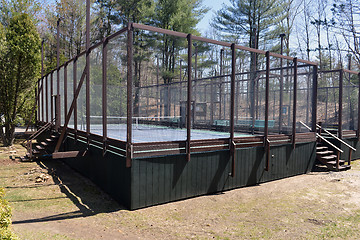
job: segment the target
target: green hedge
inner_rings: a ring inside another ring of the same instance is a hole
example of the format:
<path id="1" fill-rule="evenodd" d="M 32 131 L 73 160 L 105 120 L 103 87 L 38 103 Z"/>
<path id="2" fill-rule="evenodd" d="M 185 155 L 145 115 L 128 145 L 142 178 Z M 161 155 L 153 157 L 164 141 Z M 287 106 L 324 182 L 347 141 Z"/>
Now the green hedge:
<path id="1" fill-rule="evenodd" d="M 18 239 L 10 229 L 11 223 L 11 218 L 12 214 L 11 213 L 11 209 L 7 202 L 4 198 L 5 194 L 5 190 L 2 188 L 0 188 L 0 240 L 11 240 Z"/>

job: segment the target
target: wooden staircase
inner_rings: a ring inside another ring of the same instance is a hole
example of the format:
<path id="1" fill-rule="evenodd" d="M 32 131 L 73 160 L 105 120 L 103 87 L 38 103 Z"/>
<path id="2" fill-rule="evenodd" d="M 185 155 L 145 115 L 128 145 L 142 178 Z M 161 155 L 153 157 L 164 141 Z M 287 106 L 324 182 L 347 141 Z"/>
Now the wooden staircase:
<path id="1" fill-rule="evenodd" d="M 27 151 L 26 155 L 22 159 L 22 161 L 28 161 L 45 158 L 50 158 L 52 157 L 52 153 L 58 140 L 59 136 L 58 132 L 53 132 L 50 137 L 46 139 L 43 141 L 39 142 L 35 139 L 28 139 L 26 145 Z"/>
<path id="2" fill-rule="evenodd" d="M 342 171 L 346 170 L 351 169 L 351 157 L 352 151 L 357 151 L 354 147 L 350 145 L 340 138 L 321 126 L 321 122 L 318 123 L 320 124 L 316 124 L 316 130 L 317 130 L 316 134 L 317 140 L 316 153 L 316 157 L 319 162 L 327 167 L 330 171 Z M 336 142 L 343 146 L 349 148 L 349 155 L 347 161 L 340 159 L 340 154 L 343 153 L 343 150 L 333 143 Z M 309 130 L 311 131 L 312 129 L 300 120 L 301 124 Z"/>
<path id="3" fill-rule="evenodd" d="M 318 143 L 316 149 L 316 157 L 319 162 L 327 167 L 329 170 L 334 171 L 342 171 L 347 170 L 351 168 L 350 164 L 345 165 L 346 161 L 341 159 L 337 159 L 339 158 L 339 154 L 337 154 L 333 151 L 328 149 L 330 148 L 329 147 L 322 143 Z"/>

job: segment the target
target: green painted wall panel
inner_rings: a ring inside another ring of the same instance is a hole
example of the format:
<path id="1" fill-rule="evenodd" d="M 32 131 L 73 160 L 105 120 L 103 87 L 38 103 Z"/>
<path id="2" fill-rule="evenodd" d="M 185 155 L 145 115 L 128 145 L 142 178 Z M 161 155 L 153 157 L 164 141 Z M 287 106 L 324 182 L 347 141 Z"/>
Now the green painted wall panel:
<path id="1" fill-rule="evenodd" d="M 66 163 L 90 179 L 123 205 L 130 209 L 135 209 L 197 196 L 206 194 L 219 192 L 240 187 L 248 186 L 305 173 L 311 169 L 315 159 L 315 141 L 314 143 L 298 144 L 294 150 L 290 144 L 271 147 L 270 170 L 265 172 L 265 152 L 263 147 L 236 149 L 235 168 L 235 177 L 229 176 L 232 165 L 231 157 L 228 150 L 191 154 L 191 161 L 187 162 L 185 155 L 173 155 L 157 157 L 133 159 L 131 168 L 125 168 L 125 158 L 109 152 L 103 157 L 102 150 L 94 146 L 89 146 L 89 154 L 86 158 L 64 159 Z M 67 137 L 65 144 L 65 150 L 86 150 L 86 144 Z"/>
<path id="2" fill-rule="evenodd" d="M 184 155 L 177 155 L 157 157 L 146 159 L 133 159 L 132 176 L 132 208 L 134 209 L 196 196 L 212 193 L 274 180 L 305 173 L 310 170 L 315 160 L 315 143 L 308 143 L 304 144 L 297 144 L 296 149 L 292 149 L 292 144 L 271 147 L 270 171 L 265 171 L 265 153 L 263 147 L 259 147 L 239 149 L 236 152 L 236 169 L 234 178 L 228 175 L 231 171 L 231 163 L 228 150 L 191 154 L 191 162 L 187 162 Z M 136 169 L 145 171 L 148 175 L 152 170 L 152 174 L 145 176 Z M 146 194 L 143 193 L 145 188 L 147 189 Z M 146 200 L 140 198 L 146 198 Z"/>
<path id="3" fill-rule="evenodd" d="M 125 158 L 109 152 L 104 155 L 103 157 L 102 150 L 91 145 L 90 144 L 87 156 L 82 158 L 70 158 L 62 160 L 71 167 L 83 175 L 91 180 L 125 207 L 131 208 L 131 182 L 130 184 L 131 176 L 131 170 L 125 166 Z M 85 143 L 69 138 L 67 138 L 64 145 L 65 151 L 74 150 L 85 150 L 87 147 Z"/>

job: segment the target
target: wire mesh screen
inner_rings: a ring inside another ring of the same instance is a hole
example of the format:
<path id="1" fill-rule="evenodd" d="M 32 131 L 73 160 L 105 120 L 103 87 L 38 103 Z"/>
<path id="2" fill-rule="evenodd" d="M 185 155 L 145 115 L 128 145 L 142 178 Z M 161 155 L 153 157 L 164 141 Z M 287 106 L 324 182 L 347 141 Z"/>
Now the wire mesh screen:
<path id="1" fill-rule="evenodd" d="M 278 58 L 270 57 L 271 67 L 269 79 L 269 117 L 268 119 L 269 133 L 281 133 L 285 125 L 284 119 L 284 115 L 287 114 L 287 111 L 284 111 L 284 105 L 283 101 L 284 97 L 284 81 L 286 69 L 284 66 L 286 66 L 286 61 Z"/>
<path id="2" fill-rule="evenodd" d="M 126 77 L 127 69 L 127 64 L 126 39 L 127 35 L 125 34 L 116 37 L 110 40 L 107 45 L 107 63 L 106 61 L 107 69 L 107 120 L 106 118 L 107 125 L 107 136 L 113 138 L 119 139 L 125 141 L 127 132 L 126 128 L 127 96 L 127 75 Z"/>
<path id="3" fill-rule="evenodd" d="M 66 101 L 67 107 L 67 111 L 69 111 L 74 97 L 74 71 L 73 73 L 74 68 L 73 61 L 72 61 L 68 63 L 67 68 L 67 72 L 66 70 L 67 76 L 67 97 Z M 70 118 L 69 121 L 68 126 L 73 126 L 74 124 L 74 113 L 72 113 Z M 67 112 L 65 116 L 66 118 L 67 114 Z M 65 106 L 65 101 L 64 104 Z"/>
<path id="4" fill-rule="evenodd" d="M 231 51 L 222 49 L 220 46 L 199 41 L 193 41 L 192 52 L 192 81 L 191 88 L 192 93 L 191 112 L 191 129 L 191 140 L 197 140 L 207 138 L 226 138 L 230 136 L 229 131 L 230 109 L 226 107 L 230 105 L 230 77 L 228 73 L 231 66 L 231 59 L 229 63 L 228 57 L 231 56 Z M 204 132 L 204 130 L 212 130 L 212 132 Z"/>
<path id="5" fill-rule="evenodd" d="M 359 92 L 358 83 L 358 79 L 357 75 L 345 72 L 344 75 L 343 85 L 342 110 L 342 124 L 343 130 L 357 130 L 358 112 L 358 102 Z"/>
<path id="6" fill-rule="evenodd" d="M 42 114 L 44 109 L 43 110 L 43 105 L 44 99 L 43 101 L 44 84 L 44 77 L 42 77 L 39 83 L 38 98 L 39 99 L 37 112 L 38 114 L 38 121 L 42 122 L 44 121 L 43 116 Z"/>
<path id="7" fill-rule="evenodd" d="M 186 57 L 186 39 L 145 31 L 139 31 L 133 42 L 134 46 L 133 51 L 133 118 L 132 122 L 133 142 L 153 142 L 179 140 L 186 140 L 186 88 L 187 84 L 185 76 L 186 67 L 184 64 Z"/>
<path id="8" fill-rule="evenodd" d="M 297 124 L 296 128 L 297 132 L 308 132 L 309 130 L 299 123 L 300 121 L 304 123 L 308 126 L 312 126 L 312 105 L 313 99 L 312 95 L 313 89 L 313 67 L 302 67 L 298 66 L 297 90 L 297 104 L 296 102 L 297 107 L 296 114 Z"/>
<path id="9" fill-rule="evenodd" d="M 77 99 L 77 121 L 78 125 L 77 127 L 79 130 L 86 131 L 86 83 L 86 79 L 85 79 Z M 86 59 L 85 55 L 81 55 L 76 61 L 76 63 L 77 69 L 76 67 L 77 83 L 78 83 L 84 71 L 86 64 Z"/>
<path id="10" fill-rule="evenodd" d="M 339 97 L 339 72 L 324 72 L 319 74 L 318 83 L 317 107 L 317 113 L 319 121 L 322 122 L 322 125 L 327 128 L 333 128 L 337 129 L 338 125 Z"/>
<path id="11" fill-rule="evenodd" d="M 90 109 L 90 133 L 102 135 L 106 126 L 106 136 L 124 141 L 127 141 L 127 118 L 128 94 L 131 94 L 132 126 L 132 142 L 187 141 L 187 125 L 191 128 L 190 140 L 215 139 L 230 138 L 233 123 L 235 137 L 250 135 L 279 134 L 292 134 L 294 128 L 298 132 L 310 131 L 301 123 L 311 127 L 314 101 L 313 96 L 314 66 L 307 64 L 300 60 L 295 68 L 296 60 L 288 57 L 279 58 L 279 55 L 266 53 L 259 50 L 248 51 L 248 49 L 222 42 L 218 42 L 196 37 L 191 38 L 191 56 L 188 56 L 189 44 L 185 34 L 178 33 L 172 35 L 144 30 L 134 29 L 132 46 L 128 46 L 128 34 L 113 35 L 101 45 L 91 48 L 89 65 L 90 71 Z M 55 103 L 51 95 L 59 94 L 61 99 L 61 125 L 65 123 L 66 111 L 70 109 L 74 94 L 86 66 L 86 56 L 83 54 L 59 69 L 59 80 L 56 71 L 46 77 L 45 105 L 48 121 L 55 117 Z M 333 72 L 322 74 L 319 83 L 318 99 L 319 115 L 328 126 L 338 124 L 339 94 L 338 75 Z M 356 94 L 357 90 L 350 75 L 344 86 L 343 106 L 344 118 L 344 129 L 353 130 L 357 124 L 357 102 Z M 86 119 L 86 78 L 76 101 L 76 105 L 68 126 L 84 131 L 88 130 Z M 128 92 L 128 69 L 131 65 L 132 71 L 132 92 Z M 128 48 L 132 47 L 133 62 L 129 63 Z M 106 112 L 105 125 L 103 119 Z M 188 101 L 188 91 L 191 95 Z"/>
<path id="12" fill-rule="evenodd" d="M 256 121 L 256 117 L 261 117 L 255 114 L 258 109 L 260 108 L 255 105 L 256 93 L 256 86 L 258 86 L 258 77 L 261 76 L 257 73 L 252 61 L 256 55 L 249 52 L 244 51 L 240 50 L 236 50 L 236 62 L 235 85 L 235 107 L 234 124 L 235 132 L 241 133 L 242 132 L 247 132 L 251 134 L 254 129 L 254 126 Z M 232 81 L 229 77 L 227 81 Z"/>
<path id="13" fill-rule="evenodd" d="M 102 87 L 102 46 L 99 46 L 91 51 L 90 56 L 90 116 L 102 116 Z M 101 135 L 103 134 L 102 129 L 102 121 L 98 119 L 94 118 L 90 118 L 90 132 Z M 101 125 L 101 127 L 98 126 Z"/>
<path id="14" fill-rule="evenodd" d="M 60 105 L 60 109 L 57 110 L 60 111 L 60 125 L 63 126 L 65 122 L 65 105 L 63 103 L 63 99 L 65 98 L 64 85 L 64 67 L 61 67 L 59 70 L 59 92 L 58 96 L 60 99 L 59 98 Z"/>
<path id="15" fill-rule="evenodd" d="M 51 77 L 52 79 L 52 74 L 50 74 L 49 76 L 48 74 L 47 81 L 48 84 L 47 89 L 48 89 L 47 96 L 47 120 L 49 123 L 52 119 L 51 118 L 51 108 L 52 110 L 51 106 L 52 102 L 51 91 L 52 84 Z"/>

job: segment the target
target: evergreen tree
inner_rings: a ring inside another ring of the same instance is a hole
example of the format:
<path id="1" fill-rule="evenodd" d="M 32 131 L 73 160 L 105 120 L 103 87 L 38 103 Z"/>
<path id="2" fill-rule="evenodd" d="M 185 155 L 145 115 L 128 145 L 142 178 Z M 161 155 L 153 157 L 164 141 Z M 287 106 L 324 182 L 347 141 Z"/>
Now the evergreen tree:
<path id="1" fill-rule="evenodd" d="M 284 1 L 276 0 L 230 0 L 231 6 L 225 6 L 217 12 L 217 16 L 213 20 L 212 26 L 216 29 L 229 34 L 236 34 L 239 38 L 243 38 L 247 39 L 248 45 L 251 47 L 258 49 L 260 40 L 272 35 L 271 33 L 276 29 L 277 24 L 283 20 L 286 16 L 285 12 L 283 10 L 286 4 Z"/>
<path id="2" fill-rule="evenodd" d="M 30 16 L 25 13 L 14 15 L 10 20 L 8 25 L 5 29 L 5 41 L 3 37 L 4 33 L 0 34 L 0 38 L 3 43 L 0 46 L 2 46 L 0 54 L 0 113 L 3 115 L 1 119 L 5 132 L 0 126 L 0 134 L 5 146 L 12 145 L 14 137 L 15 126 L 18 122 L 20 116 L 24 117 L 23 114 L 27 109 L 33 107 L 33 101 L 29 101 L 28 98 L 33 96 L 33 90 L 40 71 L 40 39 L 35 26 Z"/>
<path id="3" fill-rule="evenodd" d="M 187 33 L 198 34 L 195 27 L 201 18 L 208 10 L 201 5 L 202 0 L 158 0 L 156 3 L 155 12 L 153 18 L 153 24 L 158 27 L 165 29 Z M 186 47 L 186 40 L 166 35 L 161 35 L 160 44 L 159 48 L 161 52 L 162 72 L 164 83 L 170 83 L 175 76 L 175 62 L 179 54 L 179 49 Z"/>

